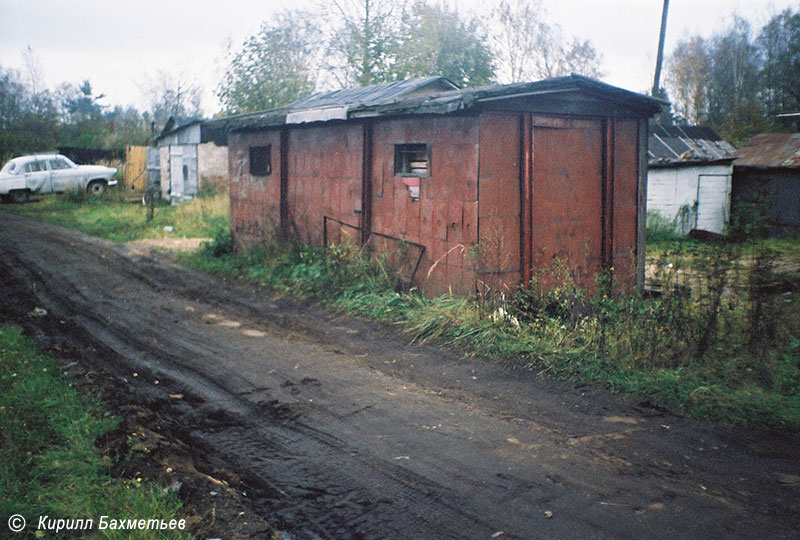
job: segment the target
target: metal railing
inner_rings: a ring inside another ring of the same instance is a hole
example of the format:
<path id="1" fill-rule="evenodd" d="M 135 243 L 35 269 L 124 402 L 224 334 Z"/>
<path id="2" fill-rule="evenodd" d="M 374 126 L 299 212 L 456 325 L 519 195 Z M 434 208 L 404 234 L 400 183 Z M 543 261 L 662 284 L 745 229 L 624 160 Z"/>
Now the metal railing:
<path id="1" fill-rule="evenodd" d="M 413 283 L 425 251 L 425 246 L 421 244 L 396 237 L 368 230 L 364 244 L 365 246 L 369 245 L 371 238 L 376 237 L 386 239 L 398 243 L 400 247 L 409 246 L 419 249 L 419 254 L 408 279 L 407 287 L 410 287 Z M 339 225 L 362 233 L 364 228 L 350 224 L 329 216 L 323 216 L 323 246 L 328 247 L 328 222 L 330 221 Z M 398 276 L 402 279 L 403 275 L 398 272 Z"/>

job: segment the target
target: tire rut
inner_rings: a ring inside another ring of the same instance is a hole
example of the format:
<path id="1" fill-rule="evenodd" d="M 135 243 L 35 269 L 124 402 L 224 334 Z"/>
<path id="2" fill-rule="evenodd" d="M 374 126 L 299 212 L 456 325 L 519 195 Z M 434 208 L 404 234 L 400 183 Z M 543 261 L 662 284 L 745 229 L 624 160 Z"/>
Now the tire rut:
<path id="1" fill-rule="evenodd" d="M 777 472 L 797 473 L 798 452 L 792 443 L 773 438 L 766 444 L 752 443 L 760 453 L 777 444 L 781 451 L 769 458 L 748 450 L 727 433 L 698 429 L 677 418 L 616 404 L 595 392 L 557 383 L 544 383 L 524 373 L 506 371 L 430 347 L 408 347 L 394 335 L 247 287 L 225 283 L 152 258 L 130 257 L 123 248 L 67 231 L 0 214 L 0 273 L 5 287 L 28 294 L 65 324 L 50 330 L 84 349 L 90 361 L 128 379 L 138 369 L 137 390 L 148 403 L 171 416 L 189 447 L 211 465 L 237 473 L 258 510 L 296 538 L 446 538 L 669 538 L 724 537 L 761 538 L 767 529 L 774 538 L 793 538 L 800 504 L 791 489 L 776 492 L 768 477 Z M 170 392 L 185 395 L 183 400 L 169 399 Z M 757 509 L 773 508 L 767 517 Z"/>

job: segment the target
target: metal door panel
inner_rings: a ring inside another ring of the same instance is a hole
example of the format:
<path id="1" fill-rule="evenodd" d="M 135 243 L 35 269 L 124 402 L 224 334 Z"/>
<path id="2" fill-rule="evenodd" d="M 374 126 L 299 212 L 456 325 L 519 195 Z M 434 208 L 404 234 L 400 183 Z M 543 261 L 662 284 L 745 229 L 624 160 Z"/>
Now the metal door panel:
<path id="1" fill-rule="evenodd" d="M 538 117 L 534 123 L 532 139 L 532 209 L 531 262 L 534 275 L 541 270 L 553 267 L 558 262 L 563 263 L 580 286 L 590 286 L 595 273 L 602 268 L 603 208 L 603 187 L 604 181 L 603 158 L 603 123 L 598 120 L 553 119 L 549 123 Z"/>

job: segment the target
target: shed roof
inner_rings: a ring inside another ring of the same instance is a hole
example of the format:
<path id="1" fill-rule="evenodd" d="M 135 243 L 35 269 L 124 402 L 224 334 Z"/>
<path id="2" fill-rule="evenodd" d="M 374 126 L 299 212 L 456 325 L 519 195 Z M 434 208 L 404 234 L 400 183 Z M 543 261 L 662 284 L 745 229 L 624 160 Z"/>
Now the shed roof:
<path id="1" fill-rule="evenodd" d="M 219 146 L 223 146 L 227 145 L 227 131 L 224 125 L 217 122 L 217 120 L 209 120 L 196 117 L 182 117 L 178 116 L 169 118 L 162 131 L 156 138 L 157 142 L 169 136 L 195 125 L 200 124 L 201 132 L 201 143 L 209 142 L 213 142 Z"/>
<path id="2" fill-rule="evenodd" d="M 659 112 L 667 102 L 616 87 L 579 75 L 561 77 L 534 82 L 459 89 L 442 77 L 430 77 L 317 94 L 283 108 L 215 120 L 224 123 L 232 130 L 256 129 L 294 123 L 317 122 L 365 117 L 397 115 L 446 114 L 471 109 L 483 103 L 534 96 L 565 94 L 583 91 L 605 101 L 621 105 L 637 111 L 643 117 L 649 117 Z"/>
<path id="3" fill-rule="evenodd" d="M 763 133 L 755 136 L 739 148 L 733 166 L 767 168 L 800 168 L 800 133 Z"/>
<path id="4" fill-rule="evenodd" d="M 190 126 L 198 123 L 202 121 L 202 118 L 198 117 L 170 116 L 166 122 L 161 132 L 156 138 L 159 139 Z"/>
<path id="5" fill-rule="evenodd" d="M 290 116 L 287 122 L 292 123 L 292 116 L 302 117 L 303 112 L 320 111 L 328 109 L 340 110 L 344 108 L 346 113 L 349 108 L 373 107 L 391 104 L 403 99 L 430 95 L 458 88 L 455 84 L 441 76 L 432 76 L 400 81 L 396 81 L 368 86 L 344 89 L 317 93 L 294 103 L 288 107 Z"/>
<path id="6" fill-rule="evenodd" d="M 648 160 L 650 166 L 659 166 L 663 167 L 690 164 L 707 163 L 732 160 L 736 151 L 735 147 L 720 137 L 712 128 L 705 126 L 651 124 L 650 128 L 648 146 Z"/>

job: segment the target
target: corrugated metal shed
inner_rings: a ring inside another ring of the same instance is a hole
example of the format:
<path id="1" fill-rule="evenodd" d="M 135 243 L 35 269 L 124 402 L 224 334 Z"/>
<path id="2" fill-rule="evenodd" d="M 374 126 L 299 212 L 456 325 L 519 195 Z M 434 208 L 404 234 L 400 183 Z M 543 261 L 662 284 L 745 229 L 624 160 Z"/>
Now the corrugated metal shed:
<path id="1" fill-rule="evenodd" d="M 734 167 L 775 168 L 800 168 L 800 133 L 766 133 L 754 136 L 737 151 Z"/>
<path id="2" fill-rule="evenodd" d="M 670 125 L 652 124 L 650 128 L 648 150 L 648 160 L 650 166 L 670 166 L 676 164 L 711 162 L 733 159 L 736 149 L 731 144 L 724 140 L 711 128 L 706 126 Z"/>

